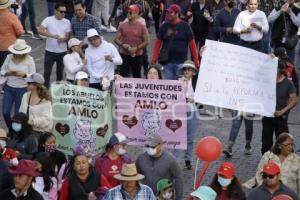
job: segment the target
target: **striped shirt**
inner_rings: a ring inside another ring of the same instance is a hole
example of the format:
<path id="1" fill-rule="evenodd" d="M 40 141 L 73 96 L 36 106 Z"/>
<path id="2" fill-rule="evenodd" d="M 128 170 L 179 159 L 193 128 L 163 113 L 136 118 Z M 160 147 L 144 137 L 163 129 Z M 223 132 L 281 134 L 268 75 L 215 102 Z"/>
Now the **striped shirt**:
<path id="1" fill-rule="evenodd" d="M 127 192 L 123 189 L 121 185 L 119 185 L 109 190 L 106 194 L 102 199 L 103 200 L 156 200 L 156 198 L 153 193 L 151 188 L 145 185 L 139 183 L 138 185 L 138 189 L 136 195 L 132 198 L 129 196 Z"/>

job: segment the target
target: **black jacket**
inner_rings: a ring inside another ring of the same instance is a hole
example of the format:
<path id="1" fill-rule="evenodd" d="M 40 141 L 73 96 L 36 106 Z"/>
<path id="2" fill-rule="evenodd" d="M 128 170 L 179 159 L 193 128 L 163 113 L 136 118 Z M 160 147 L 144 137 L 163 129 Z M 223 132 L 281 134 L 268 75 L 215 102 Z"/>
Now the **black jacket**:
<path id="1" fill-rule="evenodd" d="M 15 196 L 12 192 L 11 189 L 8 189 L 0 193 L 0 199 L 7 200 L 43 200 L 43 197 L 35 190 L 30 186 L 30 187 L 27 191 L 26 195 L 25 196 L 21 196 L 17 198 Z"/>

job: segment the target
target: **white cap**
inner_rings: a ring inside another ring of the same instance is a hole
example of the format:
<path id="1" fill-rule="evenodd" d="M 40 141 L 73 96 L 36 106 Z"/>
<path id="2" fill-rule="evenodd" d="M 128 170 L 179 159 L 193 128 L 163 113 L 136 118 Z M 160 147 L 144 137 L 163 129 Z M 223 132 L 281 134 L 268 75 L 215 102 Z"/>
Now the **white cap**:
<path id="1" fill-rule="evenodd" d="M 25 79 L 26 82 L 30 83 L 34 83 L 43 84 L 45 83 L 45 79 L 44 79 L 43 75 L 42 75 L 38 73 L 33 73 L 35 74 L 32 74 L 26 78 Z"/>
<path id="2" fill-rule="evenodd" d="M 81 42 L 81 41 L 76 38 L 71 38 L 68 42 L 68 47 L 71 48 L 71 47 L 79 45 Z"/>
<path id="3" fill-rule="evenodd" d="M 87 38 L 89 38 L 95 36 L 99 36 L 100 37 L 99 33 L 95 30 L 97 29 L 91 29 L 87 30 Z"/>
<path id="4" fill-rule="evenodd" d="M 88 74 L 87 73 L 83 71 L 78 71 L 80 72 L 77 72 L 75 76 L 75 80 L 89 79 L 88 78 Z"/>

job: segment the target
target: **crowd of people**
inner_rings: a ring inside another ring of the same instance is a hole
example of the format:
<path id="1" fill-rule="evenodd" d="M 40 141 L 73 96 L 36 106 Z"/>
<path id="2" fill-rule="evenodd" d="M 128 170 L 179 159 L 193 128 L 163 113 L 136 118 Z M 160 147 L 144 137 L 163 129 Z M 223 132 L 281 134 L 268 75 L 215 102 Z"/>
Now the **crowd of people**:
<path id="1" fill-rule="evenodd" d="M 108 200 L 134 199 L 139 200 L 182 200 L 184 196 L 184 175 L 178 160 L 180 151 L 171 152 L 164 147 L 164 142 L 159 133 L 154 133 L 146 137 L 145 152 L 140 152 L 135 161 L 128 153 L 128 140 L 124 134 L 117 132 L 110 137 L 103 152 L 95 152 L 86 145 L 73 146 L 73 156 L 67 156 L 57 148 L 56 135 L 52 133 L 53 127 L 53 113 L 50 93 L 52 70 L 55 63 L 56 69 L 56 80 L 82 87 L 88 87 L 103 91 L 114 89 L 114 80 L 128 77 L 161 80 L 179 80 L 187 89 L 186 94 L 187 114 L 187 148 L 184 152 L 185 169 L 192 170 L 195 134 L 199 123 L 198 112 L 203 106 L 193 100 L 206 39 L 229 43 L 278 57 L 278 66 L 276 82 L 276 110 L 273 117 L 262 117 L 262 157 L 253 178 L 244 183 L 236 176 L 237 166 L 232 162 L 223 162 L 218 168 L 210 183 L 190 190 L 190 198 L 204 200 L 262 200 L 291 199 L 296 200 L 300 198 L 300 158 L 295 152 L 295 140 L 288 127 L 289 112 L 297 105 L 299 90 L 299 81 L 297 73 L 297 58 L 299 53 L 298 32 L 300 25 L 300 3 L 290 0 L 273 1 L 269 0 L 202 0 L 187 1 L 161 0 L 116 0 L 109 15 L 109 0 L 47 0 L 48 15 L 37 27 L 35 20 L 36 5 L 33 0 L 0 0 L 0 62 L 1 70 L 0 83 L 3 87 L 2 113 L 7 129 L 0 129 L 0 199 L 61 200 L 75 199 Z M 253 120 L 255 114 L 232 110 L 232 124 L 227 145 L 223 152 L 229 160 L 233 154 L 233 149 L 241 124 L 245 122 L 245 135 L 246 141 L 244 153 L 249 156 L 252 152 Z M 30 54 L 32 48 L 25 42 L 28 36 L 41 41 L 46 40 L 44 59 L 44 74 L 37 73 L 35 61 Z M 114 44 L 104 39 L 102 30 L 114 35 Z M 156 36 L 155 41 L 150 41 L 150 32 L 152 28 L 153 20 Z M 27 28 L 25 22 L 28 15 L 31 31 Z M 150 56 L 150 42 L 154 45 Z"/>

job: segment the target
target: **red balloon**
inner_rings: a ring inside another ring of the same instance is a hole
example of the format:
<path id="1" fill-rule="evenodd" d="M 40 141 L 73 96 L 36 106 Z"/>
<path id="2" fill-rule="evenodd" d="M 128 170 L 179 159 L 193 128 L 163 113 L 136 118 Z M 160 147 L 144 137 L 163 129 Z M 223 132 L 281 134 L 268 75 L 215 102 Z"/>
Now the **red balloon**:
<path id="1" fill-rule="evenodd" d="M 222 152 L 222 144 L 218 138 L 211 136 L 207 136 L 199 140 L 196 146 L 196 156 L 201 160 L 209 162 L 216 160 L 219 158 Z"/>

